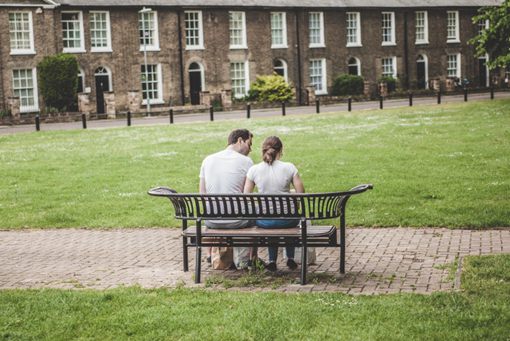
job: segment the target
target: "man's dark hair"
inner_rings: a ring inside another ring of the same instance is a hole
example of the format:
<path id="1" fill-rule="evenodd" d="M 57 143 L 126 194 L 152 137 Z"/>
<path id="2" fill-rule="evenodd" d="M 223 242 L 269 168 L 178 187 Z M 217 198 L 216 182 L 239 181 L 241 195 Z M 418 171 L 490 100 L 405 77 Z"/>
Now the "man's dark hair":
<path id="1" fill-rule="evenodd" d="M 245 141 L 253 137 L 253 135 L 249 130 L 245 129 L 237 129 L 232 131 L 228 137 L 228 145 L 236 144 L 240 136 L 244 142 Z"/>

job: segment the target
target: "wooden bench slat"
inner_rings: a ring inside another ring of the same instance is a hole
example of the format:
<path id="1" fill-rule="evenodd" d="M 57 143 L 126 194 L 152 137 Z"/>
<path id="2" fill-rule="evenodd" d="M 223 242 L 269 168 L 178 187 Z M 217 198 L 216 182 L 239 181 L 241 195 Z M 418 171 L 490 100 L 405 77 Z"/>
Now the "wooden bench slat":
<path id="1" fill-rule="evenodd" d="M 202 237 L 274 237 L 278 236 L 285 237 L 301 237 L 301 229 L 298 227 L 294 228 L 276 229 L 266 229 L 253 227 L 238 229 L 214 229 L 203 227 L 201 233 Z M 307 229 L 307 237 L 326 237 L 336 232 L 335 226 L 309 226 Z M 190 237 L 196 237 L 196 226 L 192 226 L 183 231 L 183 236 Z"/>

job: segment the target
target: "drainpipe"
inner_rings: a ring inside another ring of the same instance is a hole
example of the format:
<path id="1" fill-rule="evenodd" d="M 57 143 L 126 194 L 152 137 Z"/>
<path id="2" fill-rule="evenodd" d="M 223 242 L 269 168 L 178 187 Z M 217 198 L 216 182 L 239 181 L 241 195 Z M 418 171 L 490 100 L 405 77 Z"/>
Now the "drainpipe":
<path id="1" fill-rule="evenodd" d="M 408 37 L 408 13 L 406 10 L 404 13 L 404 58 L 405 76 L 405 80 L 404 78 L 406 90 L 407 89 L 409 89 L 409 59 L 408 61 L 409 56 Z"/>
<path id="2" fill-rule="evenodd" d="M 299 35 L 300 29 L 299 18 L 300 10 L 296 8 L 295 15 L 295 20 L 296 40 L 296 44 L 297 62 L 298 78 L 298 82 L 296 91 L 298 103 L 303 106 L 302 89 L 302 75 L 301 58 L 301 54 L 300 33 Z"/>
<path id="3" fill-rule="evenodd" d="M 185 105 L 184 81 L 184 74 L 183 53 L 182 35 L 181 24 L 181 16 L 182 10 L 178 8 L 177 12 L 178 18 L 177 24 L 178 38 L 179 59 L 180 75 L 180 85 L 181 101 L 181 105 Z"/>
<path id="4" fill-rule="evenodd" d="M 0 84 L 1 106 L 2 110 L 7 111 L 9 110 L 6 105 L 6 100 L 5 102 L 6 95 L 4 89 L 4 67 L 2 59 L 2 53 L 0 53 Z"/>

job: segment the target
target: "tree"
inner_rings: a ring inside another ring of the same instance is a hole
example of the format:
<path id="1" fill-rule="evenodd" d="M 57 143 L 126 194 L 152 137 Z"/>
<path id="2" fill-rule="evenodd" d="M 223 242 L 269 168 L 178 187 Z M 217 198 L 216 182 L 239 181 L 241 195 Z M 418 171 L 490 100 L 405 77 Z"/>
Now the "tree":
<path id="1" fill-rule="evenodd" d="M 68 54 L 56 54 L 58 55 L 44 57 L 42 61 L 37 65 L 38 73 L 39 87 L 45 103 L 46 107 L 64 111 L 69 109 L 74 105 L 77 93 L 79 67 L 75 56 Z"/>
<path id="2" fill-rule="evenodd" d="M 477 57 L 489 54 L 489 60 L 486 65 L 492 70 L 498 67 L 504 67 L 510 64 L 510 0 L 505 0 L 500 7 L 484 7 L 480 8 L 478 14 L 473 19 L 473 23 L 485 22 L 489 23 L 488 28 L 484 29 L 476 36 L 468 42 L 475 46 Z"/>

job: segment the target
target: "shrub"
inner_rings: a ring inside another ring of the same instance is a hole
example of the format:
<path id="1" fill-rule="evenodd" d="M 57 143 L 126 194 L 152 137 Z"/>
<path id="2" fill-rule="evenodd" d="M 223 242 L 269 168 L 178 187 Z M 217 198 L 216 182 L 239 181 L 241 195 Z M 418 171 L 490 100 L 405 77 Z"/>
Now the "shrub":
<path id="1" fill-rule="evenodd" d="M 289 100 L 293 98 L 292 88 L 285 80 L 282 76 L 275 74 L 271 75 L 259 76 L 258 75 L 256 81 L 251 84 L 250 90 L 248 96 L 249 100 L 254 100 L 262 102 L 266 101 L 269 102 L 284 102 Z"/>
<path id="2" fill-rule="evenodd" d="M 68 54 L 56 54 L 58 55 L 44 57 L 37 67 L 38 71 L 39 88 L 44 99 L 47 108 L 55 108 L 58 110 L 66 111 L 73 106 L 76 100 L 78 81 L 78 77 L 79 67 L 75 56 Z"/>
<path id="3" fill-rule="evenodd" d="M 387 88 L 388 92 L 392 92 L 396 90 L 396 79 L 390 76 L 384 76 L 379 79 L 379 83 L 383 82 L 387 84 Z"/>
<path id="4" fill-rule="evenodd" d="M 349 95 L 358 95 L 363 94 L 364 88 L 364 81 L 362 77 L 356 75 L 342 74 L 335 79 L 333 85 L 332 94 L 336 96 Z"/>

